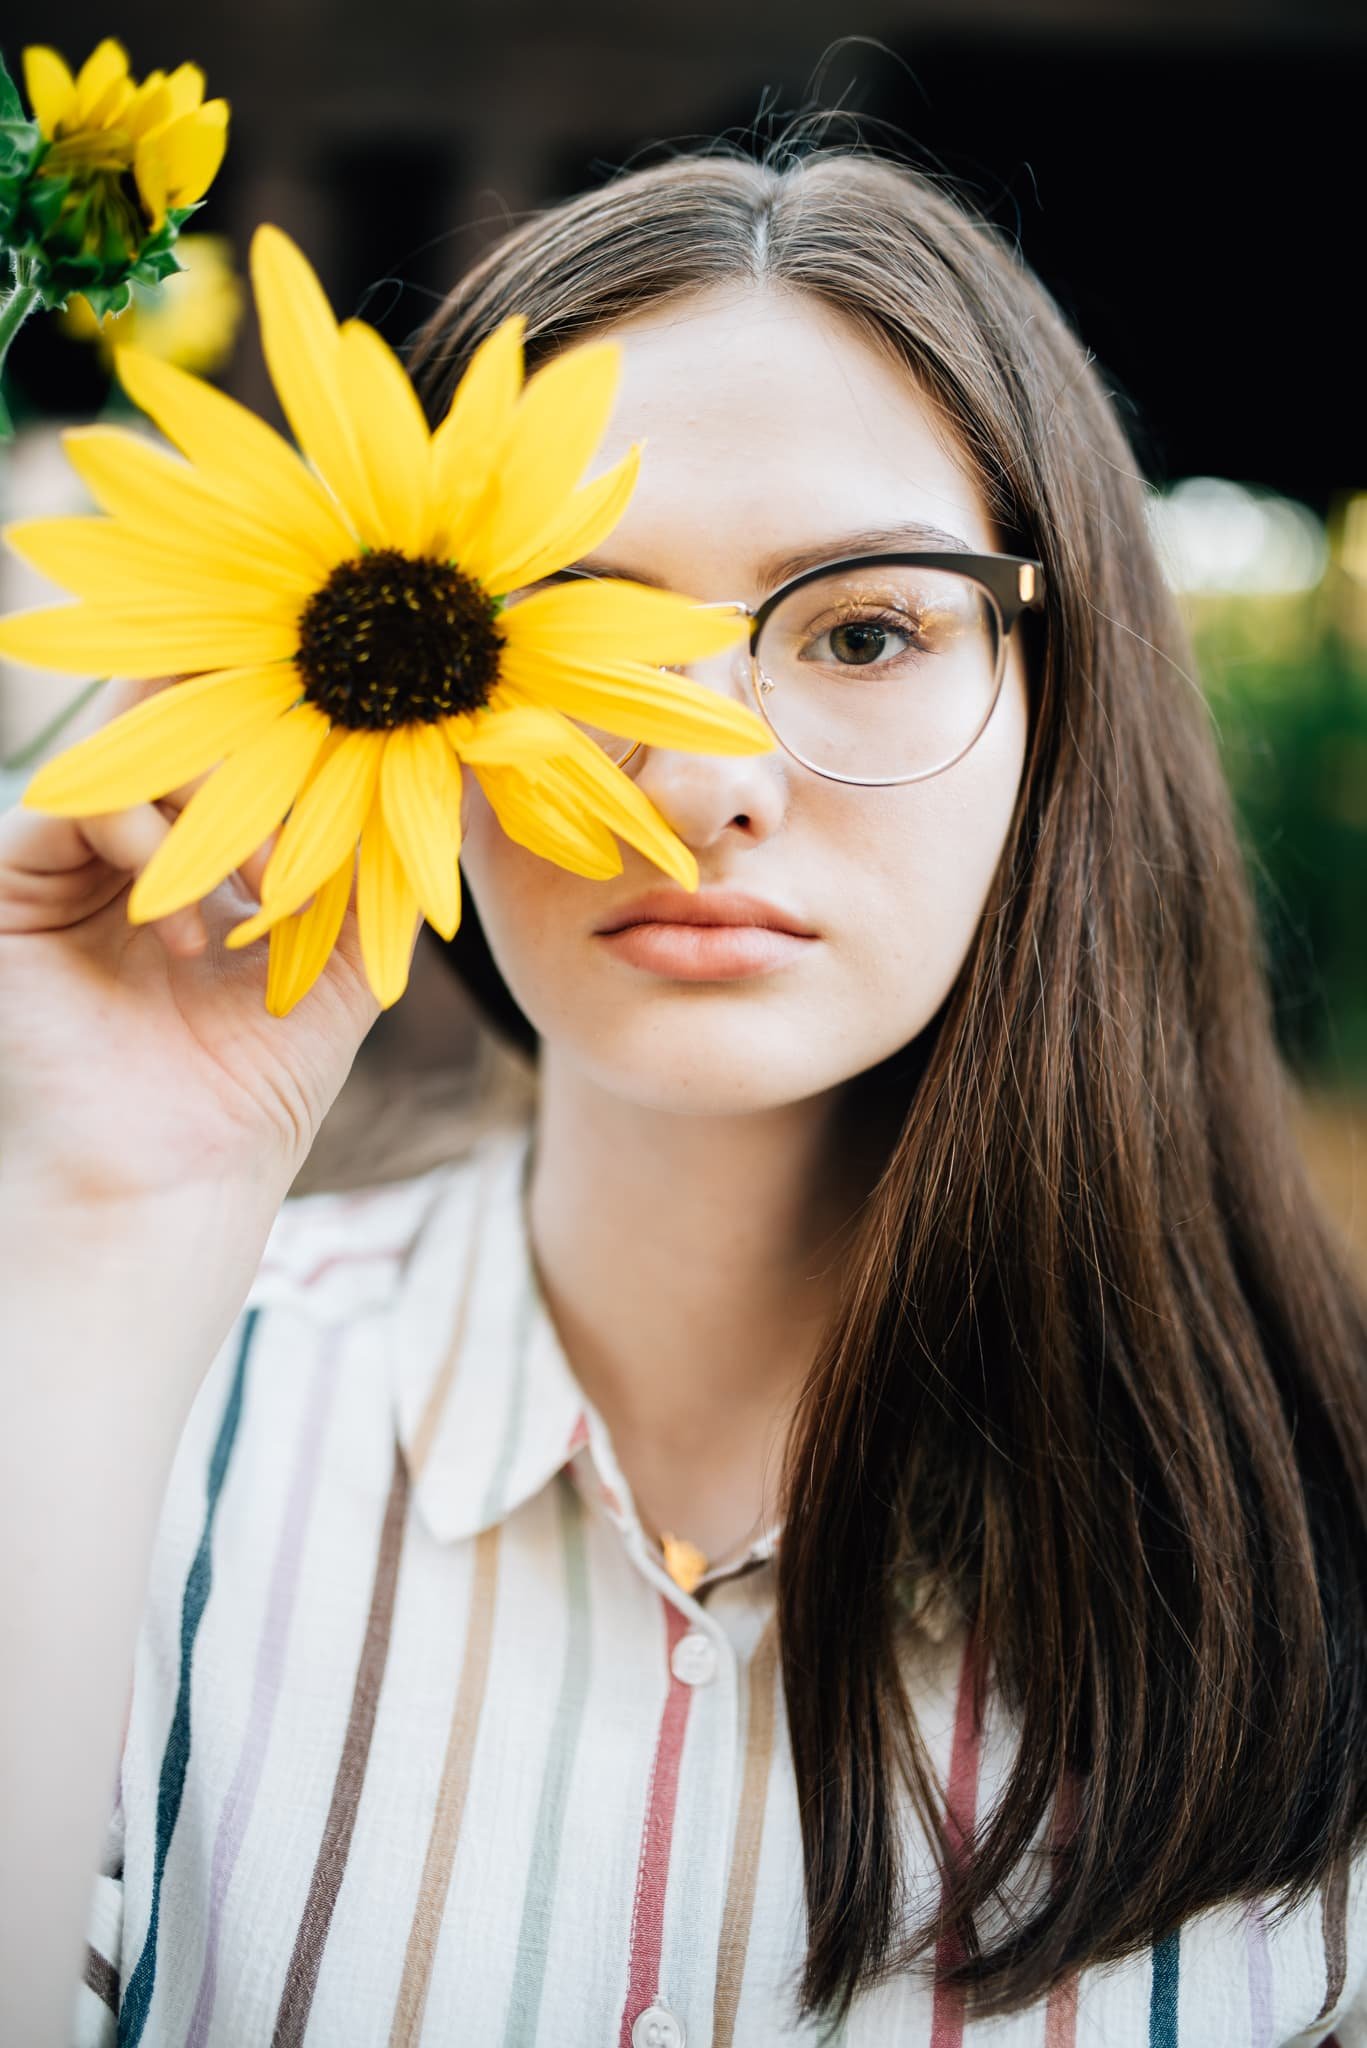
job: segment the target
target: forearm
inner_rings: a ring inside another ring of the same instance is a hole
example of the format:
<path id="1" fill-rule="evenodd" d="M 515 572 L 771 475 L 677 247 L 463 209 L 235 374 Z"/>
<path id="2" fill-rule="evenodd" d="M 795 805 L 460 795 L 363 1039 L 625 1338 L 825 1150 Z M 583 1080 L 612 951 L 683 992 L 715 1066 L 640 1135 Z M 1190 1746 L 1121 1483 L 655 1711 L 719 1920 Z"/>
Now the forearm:
<path id="1" fill-rule="evenodd" d="M 62 2044 L 75 1991 L 84 1911 L 112 1798 L 133 1654 L 155 1530 L 172 1456 L 193 1397 L 245 1300 L 278 1204 L 274 1193 L 200 1189 L 152 1208 L 57 1209 L 8 1175 L 0 1175 L 0 1366 L 4 1385 L 0 1459 L 0 1612 L 5 1671 L 0 1721 L 0 1830 L 8 1848 L 0 1910 L 0 2039 Z"/>

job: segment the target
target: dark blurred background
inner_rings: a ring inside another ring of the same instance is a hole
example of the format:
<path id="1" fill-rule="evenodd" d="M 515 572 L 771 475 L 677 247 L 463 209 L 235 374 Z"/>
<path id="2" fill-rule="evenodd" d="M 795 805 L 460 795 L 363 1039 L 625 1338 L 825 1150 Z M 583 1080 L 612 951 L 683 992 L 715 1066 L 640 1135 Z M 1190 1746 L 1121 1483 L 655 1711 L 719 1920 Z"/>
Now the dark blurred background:
<path id="1" fill-rule="evenodd" d="M 700 0 L 666 7 L 612 0 L 440 8 L 414 0 L 249 0 L 194 21 L 162 0 L 124 0 L 114 14 L 80 0 L 8 0 L 0 40 L 15 75 L 25 43 L 51 42 L 76 66 L 106 33 L 124 42 L 135 75 L 193 57 L 233 108 L 227 161 L 193 226 L 222 237 L 239 267 L 256 222 L 273 219 L 301 240 L 341 315 L 360 312 L 400 345 L 461 270 L 522 213 L 694 139 L 722 134 L 760 148 L 795 110 L 830 108 L 829 140 L 868 139 L 950 179 L 1013 235 L 1088 343 L 1117 399 L 1154 494 L 1155 525 L 1190 613 L 1259 892 L 1283 1043 L 1304 1083 L 1308 1140 L 1348 1226 L 1367 1238 L 1355 1190 L 1367 1085 L 1367 460 L 1362 400 L 1362 111 L 1367 83 L 1367 8 L 1350 0 L 938 0 L 850 9 L 827 0 Z M 10 357 L 16 410 L 31 421 L 99 412 L 111 399 L 100 350 L 54 316 L 29 323 Z M 377 1057 L 439 1059 L 449 1048 L 451 994 L 436 963 L 431 1004 L 402 1004 L 376 1027 Z M 276 418 L 249 317 L 218 375 L 235 394 Z M 12 759 L 35 721 L 12 699 L 0 749 Z"/>
<path id="2" fill-rule="evenodd" d="M 1364 476 L 1358 366 L 1362 358 L 1362 137 L 1367 9 L 1333 0 L 1039 0 L 1023 6 L 978 0 L 868 8 L 862 36 L 848 34 L 849 10 L 825 0 L 650 7 L 586 0 L 568 12 L 548 4 L 438 6 L 353 0 L 239 0 L 233 11 L 189 19 L 162 0 L 127 0 L 116 12 L 78 0 L 9 0 L 2 37 L 14 71 L 26 42 L 53 41 L 75 65 L 104 33 L 118 33 L 136 73 L 192 55 L 233 108 L 229 154 L 200 219 L 244 247 L 257 220 L 274 218 L 303 241 L 342 313 L 361 311 L 400 340 L 488 238 L 522 210 L 598 182 L 619 164 L 649 160 L 652 145 L 715 132 L 765 136 L 787 109 L 811 100 L 856 112 L 887 140 L 956 179 L 1012 230 L 1123 393 L 1146 463 L 1158 478 L 1200 473 L 1256 479 L 1327 511 L 1334 493 Z M 72 369 L 31 330 L 15 376 L 70 403 Z M 230 381 L 255 403 L 267 401 L 258 362 L 247 348 Z"/>

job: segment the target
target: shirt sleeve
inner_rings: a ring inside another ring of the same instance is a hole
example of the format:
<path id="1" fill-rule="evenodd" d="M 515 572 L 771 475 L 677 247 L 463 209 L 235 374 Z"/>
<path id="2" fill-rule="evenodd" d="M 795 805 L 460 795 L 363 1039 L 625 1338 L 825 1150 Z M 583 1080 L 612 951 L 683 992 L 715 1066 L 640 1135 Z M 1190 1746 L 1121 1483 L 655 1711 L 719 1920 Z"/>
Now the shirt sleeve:
<path id="1" fill-rule="evenodd" d="M 404 1243 L 444 1178 L 444 1168 L 412 1180 L 354 1193 L 323 1192 L 287 1199 L 277 1216 L 243 1308 L 204 1378 L 175 1451 L 167 1485 L 168 1499 L 193 1439 L 196 1454 L 186 1478 L 193 1490 L 202 1490 L 202 1429 L 210 1426 L 222 1402 L 222 1377 L 233 1369 L 247 1313 L 269 1316 L 279 1308 L 340 1322 L 388 1297 L 395 1284 L 395 1246 Z M 151 1688 L 139 1698 L 157 1698 L 156 1660 L 146 1654 L 152 1592 L 139 1626 L 120 1756 L 119 1781 L 90 1893 L 69 2034 L 70 2048 L 116 2048 L 124 1972 L 132 1969 L 136 1957 L 125 1958 L 125 1847 L 134 1873 L 132 1919 L 136 1929 L 144 1911 L 137 1884 L 156 1817 L 137 1803 L 130 1818 L 123 1803 L 123 1783 L 134 1781 L 125 1770 L 137 1684 Z M 149 1587 L 160 1583 L 156 1560 L 168 1538 L 164 1498 L 149 1577 Z"/>

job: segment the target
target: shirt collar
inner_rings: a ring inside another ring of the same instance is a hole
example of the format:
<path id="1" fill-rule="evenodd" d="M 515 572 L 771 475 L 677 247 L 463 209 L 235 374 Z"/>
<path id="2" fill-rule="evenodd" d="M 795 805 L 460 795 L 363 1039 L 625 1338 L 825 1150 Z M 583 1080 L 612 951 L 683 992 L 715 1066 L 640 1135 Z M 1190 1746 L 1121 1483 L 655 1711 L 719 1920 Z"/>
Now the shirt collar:
<path id="1" fill-rule="evenodd" d="M 491 1133 L 452 1171 L 423 1218 L 392 1302 L 390 1342 L 397 1427 L 417 1507 L 432 1534 L 443 1542 L 475 1535 L 503 1519 L 546 1484 L 588 1438 L 588 1403 L 574 1378 L 538 1288 L 524 1225 L 523 1198 L 533 1131 L 529 1124 Z"/>
<path id="2" fill-rule="evenodd" d="M 439 1542 L 473 1537 L 511 1514 L 565 1467 L 634 1546 L 646 1542 L 606 1424 L 575 1378 L 539 1288 L 526 1230 L 524 1200 L 534 1129 L 530 1120 L 484 1132 L 462 1157 L 408 1180 L 353 1192 L 329 1191 L 290 1198 L 275 1221 L 247 1305 L 286 1308 L 315 1322 L 338 1323 L 371 1313 L 378 1316 L 390 1372 L 395 1426 L 418 1515 Z M 735 1563 L 708 1570 L 700 1586 L 748 1568 L 772 1556 L 781 1526 L 775 1521 Z"/>

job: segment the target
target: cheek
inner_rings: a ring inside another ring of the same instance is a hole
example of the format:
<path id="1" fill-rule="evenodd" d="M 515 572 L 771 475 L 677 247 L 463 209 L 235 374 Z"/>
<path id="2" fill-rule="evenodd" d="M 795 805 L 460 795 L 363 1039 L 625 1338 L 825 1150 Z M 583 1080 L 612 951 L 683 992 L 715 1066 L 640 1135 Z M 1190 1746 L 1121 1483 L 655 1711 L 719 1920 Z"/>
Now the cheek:
<path id="1" fill-rule="evenodd" d="M 534 934 L 544 927 L 554 929 L 552 906 L 558 888 L 575 879 L 552 862 L 530 851 L 504 832 L 491 805 L 473 776 L 466 770 L 463 789 L 461 866 L 476 898 L 492 945 L 495 933 Z"/>
<path id="2" fill-rule="evenodd" d="M 461 867 L 467 888 L 476 905 L 493 959 L 515 1000 L 542 1035 L 555 1028 L 573 997 L 578 957 L 575 936 L 591 922 L 603 883 L 577 875 L 516 842 L 504 832 L 495 813 L 473 775 L 466 771 L 463 778 Z"/>
<path id="3" fill-rule="evenodd" d="M 1024 760 L 1027 726 L 1026 692 L 1018 674 L 1009 673 L 992 720 L 973 748 L 953 767 L 922 782 L 864 791 L 840 791 L 841 820 L 832 822 L 828 842 L 848 849 L 855 872 L 847 876 L 851 938 L 888 982 L 919 987 L 932 1010 L 943 1000 L 970 948 L 1011 830 Z"/>

